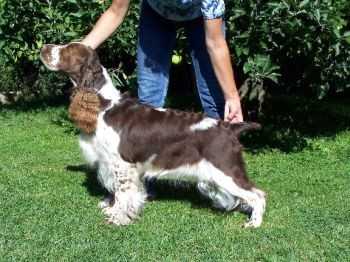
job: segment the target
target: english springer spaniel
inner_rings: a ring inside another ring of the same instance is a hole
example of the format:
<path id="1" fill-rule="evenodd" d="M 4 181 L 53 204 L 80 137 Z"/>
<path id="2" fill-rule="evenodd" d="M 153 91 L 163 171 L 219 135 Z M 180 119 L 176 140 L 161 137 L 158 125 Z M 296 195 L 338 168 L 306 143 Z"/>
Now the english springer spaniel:
<path id="1" fill-rule="evenodd" d="M 74 85 L 69 111 L 69 115 L 81 132 L 79 141 L 81 150 L 89 165 L 97 168 L 98 181 L 112 195 L 103 200 L 100 205 L 109 222 L 119 225 L 130 224 L 141 212 L 145 203 L 146 195 L 144 187 L 146 178 L 173 177 L 180 180 L 189 178 L 195 181 L 200 193 L 211 199 L 214 207 L 229 211 L 245 206 L 249 211 L 249 220 L 245 223 L 245 227 L 260 227 L 265 209 L 265 193 L 255 187 L 246 175 L 241 146 L 238 139 L 241 132 L 260 127 L 255 123 L 241 123 L 233 124 L 209 118 L 201 114 L 167 109 L 158 109 L 138 103 L 137 100 L 121 94 L 113 85 L 111 79 L 106 70 L 100 63 L 96 51 L 80 43 L 72 43 L 65 45 L 45 45 L 41 51 L 41 59 L 48 69 L 55 71 L 62 71 L 68 74 Z"/>

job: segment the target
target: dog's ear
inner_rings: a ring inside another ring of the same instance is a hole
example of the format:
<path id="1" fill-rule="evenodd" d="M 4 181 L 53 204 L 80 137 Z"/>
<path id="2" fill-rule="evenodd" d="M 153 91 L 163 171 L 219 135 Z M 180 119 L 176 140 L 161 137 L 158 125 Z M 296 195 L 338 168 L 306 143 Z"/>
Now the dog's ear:
<path id="1" fill-rule="evenodd" d="M 261 129 L 261 125 L 259 123 L 253 122 L 240 122 L 242 123 L 238 123 L 230 124 L 230 128 L 233 132 L 235 135 L 235 136 L 239 137 L 242 133 L 247 132 L 245 131 L 257 130 Z"/>
<path id="2" fill-rule="evenodd" d="M 69 117 L 75 124 L 80 130 L 88 134 L 92 133 L 96 130 L 98 114 L 100 111 L 101 106 L 101 102 L 99 96 L 94 92 L 89 91 L 81 89 L 80 90 L 76 90 L 75 94 L 71 98 L 71 100 L 68 112 L 69 112 Z"/>
<path id="3" fill-rule="evenodd" d="M 91 53 L 88 57 L 83 65 L 82 64 L 81 71 L 81 78 L 79 82 L 79 88 L 86 89 L 92 91 L 99 91 L 95 89 L 99 89 L 102 86 L 101 83 L 104 79 L 103 76 L 103 72 L 101 64 L 97 54 L 93 49 L 89 48 Z"/>

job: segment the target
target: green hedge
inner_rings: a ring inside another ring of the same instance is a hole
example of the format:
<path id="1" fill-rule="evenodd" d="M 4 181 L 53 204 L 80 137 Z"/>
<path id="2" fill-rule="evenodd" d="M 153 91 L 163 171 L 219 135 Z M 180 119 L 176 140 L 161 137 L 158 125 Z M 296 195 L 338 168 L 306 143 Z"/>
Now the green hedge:
<path id="1" fill-rule="evenodd" d="M 44 95 L 59 94 L 65 86 L 65 81 L 57 74 L 48 72 L 43 66 L 39 59 L 39 51 L 44 43 L 65 43 L 80 40 L 92 27 L 94 23 L 110 3 L 110 1 L 96 0 L 67 0 L 63 1 L 55 0 L 14 1 L 8 0 L 0 0 L 0 69 L 7 73 L 0 75 L 1 86 L 0 91 L 15 90 L 21 90 L 28 94 Z M 135 53 L 137 21 L 139 5 L 133 3 L 129 11 L 129 16 L 115 35 L 101 47 L 99 51 L 102 61 L 110 70 L 119 85 L 128 85 L 133 71 Z M 56 81 L 58 77 L 60 81 Z"/>
<path id="2" fill-rule="evenodd" d="M 230 36 L 230 45 L 234 51 L 237 64 L 243 68 L 246 81 L 241 90 L 252 97 L 263 97 L 265 90 L 263 84 L 268 80 L 280 84 L 274 86 L 285 91 L 291 90 L 304 94 L 312 95 L 322 98 L 330 91 L 335 92 L 341 91 L 350 86 L 350 1 L 346 0 L 294 1 L 290 0 L 278 1 L 266 1 L 247 0 L 243 1 L 228 1 L 228 21 Z"/>
<path id="3" fill-rule="evenodd" d="M 289 0 L 275 1 L 231 0 L 226 2 L 227 14 L 227 33 L 242 93 L 249 100 L 257 99 L 263 101 L 266 91 L 293 92 L 321 97 L 328 93 L 341 91 L 348 87 L 350 82 L 350 2 L 346 0 L 295 1 Z M 49 74 L 43 67 L 38 58 L 40 47 L 45 43 L 64 43 L 79 39 L 87 33 L 99 16 L 109 5 L 111 1 L 95 0 L 44 0 L 22 1 L 0 0 L 0 70 L 1 92 L 8 90 L 21 90 L 41 95 L 59 93 L 63 87 L 52 83 L 65 83 L 57 80 L 57 74 Z M 133 84 L 134 79 L 136 36 L 139 8 L 139 1 L 132 1 L 128 16 L 117 33 L 104 44 L 99 50 L 102 61 L 110 69 L 117 86 L 127 87 Z M 184 44 L 180 44 L 178 52 L 182 53 Z"/>

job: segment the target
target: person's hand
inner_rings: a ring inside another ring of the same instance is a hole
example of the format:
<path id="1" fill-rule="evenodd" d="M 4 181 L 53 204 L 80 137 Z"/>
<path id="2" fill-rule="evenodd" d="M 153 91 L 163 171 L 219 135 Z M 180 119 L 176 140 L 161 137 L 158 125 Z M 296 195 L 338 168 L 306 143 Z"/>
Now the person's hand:
<path id="1" fill-rule="evenodd" d="M 239 96 L 235 97 L 237 98 L 232 98 L 226 99 L 225 106 L 224 121 L 229 121 L 227 122 L 234 123 L 243 122 L 243 118 L 241 106 Z"/>

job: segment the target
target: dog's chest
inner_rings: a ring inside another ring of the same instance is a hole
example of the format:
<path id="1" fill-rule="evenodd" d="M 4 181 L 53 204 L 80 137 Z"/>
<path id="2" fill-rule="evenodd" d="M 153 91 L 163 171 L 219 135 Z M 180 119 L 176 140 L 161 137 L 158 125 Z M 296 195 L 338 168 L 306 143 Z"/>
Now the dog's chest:
<path id="1" fill-rule="evenodd" d="M 111 127 L 106 124 L 103 118 L 103 114 L 101 114 L 98 119 L 96 131 L 94 141 L 94 147 L 97 155 L 98 167 L 98 179 L 101 184 L 110 192 L 114 192 L 115 188 L 114 181 L 115 181 L 116 171 L 118 170 L 121 159 L 120 155 L 118 151 L 120 141 L 120 137 L 118 133 Z"/>

